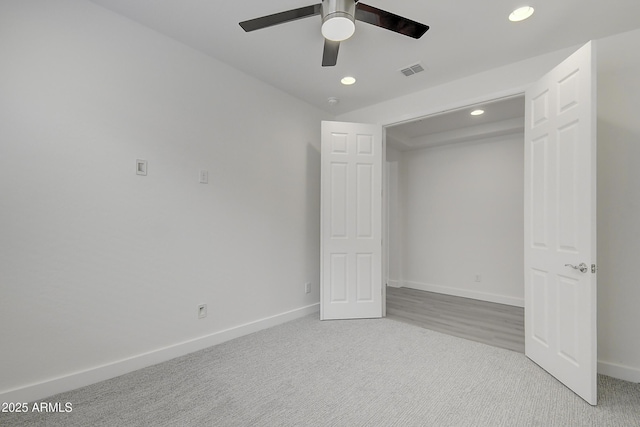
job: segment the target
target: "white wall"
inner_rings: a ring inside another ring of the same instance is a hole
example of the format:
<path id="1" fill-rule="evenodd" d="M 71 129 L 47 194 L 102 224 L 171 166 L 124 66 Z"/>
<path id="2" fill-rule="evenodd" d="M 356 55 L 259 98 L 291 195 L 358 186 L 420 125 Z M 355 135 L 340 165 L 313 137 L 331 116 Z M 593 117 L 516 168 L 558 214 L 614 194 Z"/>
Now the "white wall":
<path id="1" fill-rule="evenodd" d="M 5 0 L 0 3 L 0 317 L 0 395 L 3 401 L 33 399 L 114 375 L 206 346 L 233 335 L 234 328 L 244 325 L 239 334 L 317 309 L 319 272 L 319 149 L 320 121 L 331 117 L 234 69 L 97 6 L 80 0 Z M 136 176 L 134 167 L 136 158 L 148 160 L 148 176 Z M 208 303 L 208 318 L 197 320 L 197 305 Z M 209 185 L 198 184 L 198 170 L 209 170 Z M 312 282 L 312 294 L 304 294 L 304 282 Z"/>
<path id="2" fill-rule="evenodd" d="M 387 145 L 386 151 L 387 171 L 386 169 L 387 186 L 386 184 L 387 197 L 386 202 L 387 206 L 387 234 L 385 237 L 387 240 L 387 261 L 388 269 L 386 278 L 388 286 L 398 287 L 402 287 L 402 275 L 403 271 L 402 267 L 403 253 L 404 217 L 402 200 L 403 196 L 400 192 L 404 189 L 400 185 L 400 165 L 403 153 Z"/>
<path id="3" fill-rule="evenodd" d="M 636 53 L 640 42 L 640 29 L 598 41 L 598 205 L 597 209 L 598 221 L 598 355 L 602 372 L 640 383 L 640 334 L 638 330 L 640 323 L 640 281 L 638 271 L 638 262 L 640 256 L 640 122 L 637 117 L 640 106 L 640 56 Z"/>
<path id="4" fill-rule="evenodd" d="M 402 214 L 400 262 L 396 261 L 391 253 L 391 265 L 402 264 L 401 272 L 393 269 L 400 277 L 391 277 L 393 282 L 398 282 L 407 287 L 519 306 L 524 305 L 523 264 L 523 134 L 511 135 L 404 152 L 399 167 L 399 210 Z M 475 281 L 478 274 L 481 281 Z"/>
<path id="5" fill-rule="evenodd" d="M 640 157 L 640 123 L 635 116 L 640 107 L 640 59 L 635 53 L 640 43 L 640 29 L 597 41 L 598 75 L 598 257 L 598 353 L 600 373 L 640 383 L 640 341 L 637 330 L 640 320 L 638 274 L 636 270 L 637 260 L 640 255 L 640 192 L 637 162 Z M 522 90 L 572 53 L 576 49 L 565 49 L 560 51 L 523 61 L 339 116 L 339 120 L 358 122 L 369 122 L 387 125 L 506 94 L 512 94 Z"/>

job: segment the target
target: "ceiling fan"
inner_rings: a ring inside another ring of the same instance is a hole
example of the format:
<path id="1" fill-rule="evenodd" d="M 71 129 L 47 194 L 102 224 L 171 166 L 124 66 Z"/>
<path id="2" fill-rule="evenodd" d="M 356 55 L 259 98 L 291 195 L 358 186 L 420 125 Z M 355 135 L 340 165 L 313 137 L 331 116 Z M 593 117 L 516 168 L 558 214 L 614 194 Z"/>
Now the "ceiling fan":
<path id="1" fill-rule="evenodd" d="M 325 39 L 322 66 L 336 66 L 340 42 L 345 40 L 352 36 L 355 31 L 355 19 L 364 22 L 417 39 L 421 37 L 428 30 L 429 26 L 359 2 L 359 0 L 322 0 L 322 3 L 290 10 L 241 22 L 239 24 L 245 31 L 249 32 L 321 14 L 322 20 L 322 34 Z"/>

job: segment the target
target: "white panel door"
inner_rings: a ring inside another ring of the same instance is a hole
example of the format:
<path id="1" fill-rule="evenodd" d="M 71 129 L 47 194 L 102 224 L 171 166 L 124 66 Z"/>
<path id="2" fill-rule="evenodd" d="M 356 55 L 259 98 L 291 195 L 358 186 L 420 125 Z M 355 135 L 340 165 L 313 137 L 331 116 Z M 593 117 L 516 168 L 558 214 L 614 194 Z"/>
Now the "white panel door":
<path id="1" fill-rule="evenodd" d="M 588 43 L 526 91 L 525 130 L 525 339 L 526 355 L 592 405 L 597 404 L 596 275 L 592 268 L 596 261 L 596 130 L 596 84 L 595 61 L 592 43 Z"/>
<path id="2" fill-rule="evenodd" d="M 382 127 L 377 125 L 322 121 L 321 153 L 321 319 L 377 318 L 382 316 L 382 153 Z"/>

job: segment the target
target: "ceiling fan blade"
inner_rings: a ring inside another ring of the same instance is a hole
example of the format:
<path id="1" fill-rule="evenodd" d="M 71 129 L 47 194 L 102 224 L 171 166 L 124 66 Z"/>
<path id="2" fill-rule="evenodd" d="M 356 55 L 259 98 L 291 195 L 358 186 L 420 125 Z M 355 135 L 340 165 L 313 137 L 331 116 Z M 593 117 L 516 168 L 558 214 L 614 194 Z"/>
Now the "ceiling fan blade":
<path id="1" fill-rule="evenodd" d="M 340 42 L 325 39 L 323 55 L 322 64 L 323 67 L 330 66 L 335 66 L 337 62 L 338 53 L 340 44 Z"/>
<path id="2" fill-rule="evenodd" d="M 241 22 L 238 24 L 247 32 L 254 31 L 260 29 L 312 16 L 321 14 L 321 4 L 317 4 L 300 8 L 265 16 Z"/>
<path id="3" fill-rule="evenodd" d="M 429 29 L 429 26 L 420 23 L 394 14 L 365 4 L 358 2 L 355 15 L 355 19 L 396 32 L 413 38 L 418 39 Z"/>

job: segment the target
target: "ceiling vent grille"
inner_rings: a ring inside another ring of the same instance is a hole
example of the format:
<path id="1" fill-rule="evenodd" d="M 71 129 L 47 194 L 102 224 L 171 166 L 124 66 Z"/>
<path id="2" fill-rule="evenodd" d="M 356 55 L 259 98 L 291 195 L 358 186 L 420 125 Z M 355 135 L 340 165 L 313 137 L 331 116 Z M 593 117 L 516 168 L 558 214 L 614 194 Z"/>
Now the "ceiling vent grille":
<path id="1" fill-rule="evenodd" d="M 424 71 L 424 69 L 419 63 L 417 64 L 416 64 L 400 70 L 402 74 L 403 74 L 407 77 L 418 73 Z"/>

